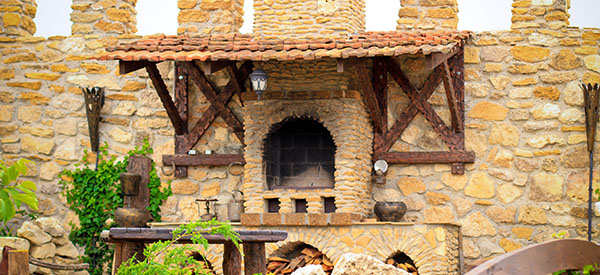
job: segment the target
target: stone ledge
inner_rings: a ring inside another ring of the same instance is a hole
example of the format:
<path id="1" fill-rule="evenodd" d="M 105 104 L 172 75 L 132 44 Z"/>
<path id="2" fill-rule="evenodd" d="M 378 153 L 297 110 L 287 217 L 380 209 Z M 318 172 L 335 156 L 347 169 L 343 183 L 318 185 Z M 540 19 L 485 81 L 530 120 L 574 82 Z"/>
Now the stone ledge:
<path id="1" fill-rule="evenodd" d="M 302 100 L 329 99 L 350 98 L 354 99 L 361 100 L 362 98 L 359 91 L 353 90 L 340 90 L 336 91 L 295 91 L 291 92 L 277 91 L 268 91 L 261 95 L 261 100 L 279 100 L 283 99 L 290 100 Z M 243 92 L 242 95 L 242 101 L 251 101 L 258 100 L 257 94 L 253 92 Z"/>
<path id="2" fill-rule="evenodd" d="M 262 225 L 267 226 L 292 225 L 295 226 L 321 226 L 338 225 L 336 226 L 351 225 L 360 222 L 363 217 L 361 214 L 351 213 L 241 213 L 241 226 L 260 226 Z"/>

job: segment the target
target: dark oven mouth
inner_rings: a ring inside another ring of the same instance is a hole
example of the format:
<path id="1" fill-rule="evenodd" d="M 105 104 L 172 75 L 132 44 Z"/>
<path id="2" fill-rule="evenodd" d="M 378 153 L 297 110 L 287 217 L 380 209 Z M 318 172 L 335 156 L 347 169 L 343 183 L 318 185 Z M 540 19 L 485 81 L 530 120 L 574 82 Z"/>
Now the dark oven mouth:
<path id="1" fill-rule="evenodd" d="M 267 185 L 269 190 L 282 189 L 321 189 L 334 187 L 334 167 L 336 147 L 330 132 L 318 121 L 308 118 L 289 118 L 273 126 L 264 143 L 264 150 L 263 163 L 265 167 Z"/>

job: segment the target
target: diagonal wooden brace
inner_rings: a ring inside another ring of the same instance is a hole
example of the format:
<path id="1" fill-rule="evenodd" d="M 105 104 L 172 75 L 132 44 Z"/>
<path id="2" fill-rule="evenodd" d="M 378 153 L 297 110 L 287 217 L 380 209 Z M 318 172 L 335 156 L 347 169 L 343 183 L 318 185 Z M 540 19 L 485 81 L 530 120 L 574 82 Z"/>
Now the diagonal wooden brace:
<path id="1" fill-rule="evenodd" d="M 146 67 L 149 76 L 155 88 L 173 126 L 176 134 L 180 135 L 184 134 L 187 127 L 180 116 L 177 108 L 174 103 L 155 63 L 149 63 Z"/>

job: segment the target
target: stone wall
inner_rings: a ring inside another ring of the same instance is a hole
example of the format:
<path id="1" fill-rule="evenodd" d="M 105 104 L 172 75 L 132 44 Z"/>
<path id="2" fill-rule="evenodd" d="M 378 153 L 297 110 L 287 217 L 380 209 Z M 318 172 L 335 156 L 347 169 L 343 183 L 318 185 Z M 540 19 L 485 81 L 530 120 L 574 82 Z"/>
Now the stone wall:
<path id="1" fill-rule="evenodd" d="M 451 30 L 457 28 L 458 20 L 458 4 L 456 0 L 401 0 L 401 7 L 398 14 L 399 18 L 397 21 L 397 30 Z"/>
<path id="2" fill-rule="evenodd" d="M 71 17 L 72 25 L 72 34 L 93 35 L 103 35 L 110 34 L 115 35 L 136 33 L 137 31 L 135 14 L 137 14 L 135 7 L 137 0 L 103 0 L 99 1 L 79 0 L 73 0 Z"/>
<path id="3" fill-rule="evenodd" d="M 2 33 L 6 36 L 12 37 L 25 36 L 32 36 L 36 31 L 36 27 L 33 21 L 37 10 L 37 6 L 34 0 L 4 0 L 0 2 L 0 15 L 1 19 L 0 26 L 0 33 Z"/>
<path id="4" fill-rule="evenodd" d="M 203 35 L 210 34 L 237 32 L 243 23 L 243 0 L 178 0 L 177 2 L 180 10 L 178 16 L 179 27 L 177 31 L 178 34 L 191 34 L 189 35 L 199 34 Z"/>
<path id="5" fill-rule="evenodd" d="M 365 0 L 254 0 L 254 27 L 253 32 L 267 39 L 298 38 L 312 38 L 345 37 L 352 33 L 363 32 L 365 29 Z"/>

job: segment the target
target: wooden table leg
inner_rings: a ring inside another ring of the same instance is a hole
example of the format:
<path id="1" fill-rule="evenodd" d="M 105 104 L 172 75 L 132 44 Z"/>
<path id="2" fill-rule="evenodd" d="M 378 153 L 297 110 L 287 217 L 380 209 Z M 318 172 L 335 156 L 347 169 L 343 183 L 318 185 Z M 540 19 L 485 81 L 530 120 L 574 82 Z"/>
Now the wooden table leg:
<path id="1" fill-rule="evenodd" d="M 238 248 L 231 242 L 227 242 L 224 244 L 223 263 L 223 275 L 241 275 L 241 254 Z"/>
<path id="2" fill-rule="evenodd" d="M 12 250 L 8 252 L 8 275 L 29 275 L 29 255 L 27 250 Z"/>
<path id="3" fill-rule="evenodd" d="M 266 274 L 266 258 L 265 243 L 261 242 L 249 242 L 243 243 L 244 257 L 244 265 L 245 275 L 252 275 L 257 273 Z"/>
<path id="4" fill-rule="evenodd" d="M 112 274 L 116 274 L 116 272 L 120 265 L 124 262 L 135 256 L 135 257 L 139 262 L 145 259 L 143 253 L 145 246 L 145 244 L 141 242 L 126 242 L 122 243 L 115 243 L 115 250 L 114 254 L 113 263 Z"/>

